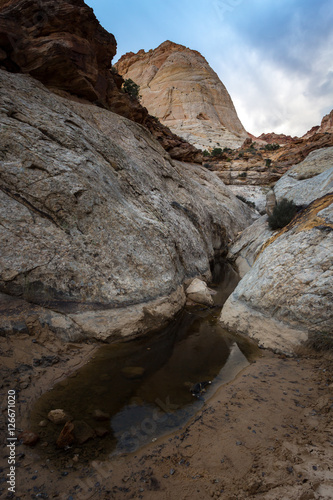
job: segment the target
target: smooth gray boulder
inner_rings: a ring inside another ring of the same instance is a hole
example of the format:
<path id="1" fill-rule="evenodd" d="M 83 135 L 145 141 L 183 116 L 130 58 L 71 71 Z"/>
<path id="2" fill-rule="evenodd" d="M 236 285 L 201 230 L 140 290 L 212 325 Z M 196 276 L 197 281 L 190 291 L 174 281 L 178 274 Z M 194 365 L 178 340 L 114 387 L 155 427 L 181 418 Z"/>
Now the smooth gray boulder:
<path id="1" fill-rule="evenodd" d="M 235 239 L 230 247 L 228 254 L 228 259 L 234 262 L 241 278 L 250 270 L 263 246 L 268 239 L 272 236 L 273 232 L 268 225 L 267 219 L 268 219 L 267 215 L 264 215 L 256 220 L 252 225 L 247 228 Z"/>
<path id="2" fill-rule="evenodd" d="M 198 304 L 203 304 L 209 306 L 213 306 L 214 302 L 208 288 L 207 284 L 203 281 L 197 278 L 190 283 L 190 284 L 186 290 L 186 294 L 188 298 L 191 301 Z"/>
<path id="3" fill-rule="evenodd" d="M 99 107 L 66 99 L 56 95 L 29 76 L 9 73 L 0 70 L 1 181 L 0 206 L 2 250 L 0 260 L 0 291 L 5 302 L 22 301 L 20 307 L 11 307 L 11 317 L 1 314 L 0 331 L 15 331 L 16 327 L 24 328 L 24 319 L 31 308 L 47 326 L 65 340 L 88 337 L 106 340 L 114 336 L 133 335 L 162 327 L 185 303 L 184 282 L 199 275 L 209 280 L 211 262 L 225 254 L 228 241 L 252 222 L 251 211 L 233 195 L 215 175 L 200 166 L 173 161 L 144 127 Z M 0 312 L 7 308 L 0 303 Z"/>
<path id="4" fill-rule="evenodd" d="M 228 185 L 229 189 L 237 196 L 243 197 L 249 205 L 253 204 L 253 208 L 259 212 L 262 215 L 266 213 L 266 196 L 269 191 L 269 187 L 264 186 L 248 185 Z"/>
<path id="5" fill-rule="evenodd" d="M 310 203 L 314 200 L 328 193 L 333 191 L 333 147 L 316 150 L 310 153 L 307 158 L 287 171 L 274 186 L 274 191 L 277 202 L 284 198 L 289 200 L 293 200 L 296 205 L 306 205 Z"/>

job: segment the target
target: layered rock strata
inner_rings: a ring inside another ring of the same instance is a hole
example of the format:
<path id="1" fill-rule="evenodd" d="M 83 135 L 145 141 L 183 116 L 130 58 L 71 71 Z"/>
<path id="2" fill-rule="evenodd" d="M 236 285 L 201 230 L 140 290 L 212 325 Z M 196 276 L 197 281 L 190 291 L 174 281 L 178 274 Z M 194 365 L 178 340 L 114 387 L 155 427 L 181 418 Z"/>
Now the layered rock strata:
<path id="1" fill-rule="evenodd" d="M 302 161 L 313 151 L 324 148 L 333 146 L 333 133 L 326 132 L 321 134 L 319 132 L 307 137 L 296 139 L 291 143 L 286 145 L 275 153 L 272 156 L 273 161 L 277 163 L 280 167 L 284 167 L 288 168 Z"/>
<path id="2" fill-rule="evenodd" d="M 139 85 L 143 103 L 152 115 L 156 116 L 161 122 L 169 127 L 172 131 L 200 149 L 210 149 L 216 147 L 240 147 L 247 135 L 238 117 L 232 101 L 225 87 L 203 56 L 198 52 L 167 40 L 154 50 L 147 51 L 141 50 L 136 54 L 130 52 L 121 57 L 115 66 L 120 74 L 125 78 L 130 78 Z"/>
<path id="3" fill-rule="evenodd" d="M 333 132 L 333 109 L 331 112 L 324 116 L 319 126 L 315 126 L 310 129 L 302 138 L 307 139 L 318 133 L 327 133 L 332 134 Z"/>
<path id="4" fill-rule="evenodd" d="M 228 241 L 252 222 L 251 211 L 232 194 L 216 176 L 200 166 L 174 161 L 144 127 L 102 108 L 69 100 L 52 93 L 30 76 L 11 73 L 1 70 L 0 75 L 1 175 L 1 234 L 2 246 L 0 269 L 1 310 L 7 312 L 1 316 L 1 331 L 28 331 L 26 320 L 30 315 L 66 340 L 92 336 L 104 340 L 116 335 L 131 335 L 155 329 L 166 323 L 185 303 L 184 282 L 198 275 L 209 279 L 211 262 L 225 254 Z"/>
<path id="5" fill-rule="evenodd" d="M 277 201 L 286 198 L 293 201 L 298 205 L 306 205 L 313 201 L 317 198 L 333 190 L 333 147 L 316 150 L 310 153 L 306 159 L 290 169 L 274 186 L 274 192 Z"/>
<path id="6" fill-rule="evenodd" d="M 43 83 L 54 91 L 69 98 L 94 103 L 146 126 L 173 158 L 188 161 L 201 161 L 201 156 L 195 148 L 173 133 L 166 127 L 158 123 L 138 101 L 122 91 L 123 78 L 111 69 L 111 61 L 116 53 L 116 42 L 114 36 L 101 27 L 91 8 L 86 5 L 83 0 L 62 0 L 58 2 L 47 0 L 40 2 L 36 0 L 5 0 L 0 3 L 0 66 L 10 71 L 27 73 Z"/>
<path id="7" fill-rule="evenodd" d="M 331 332 L 333 327 L 332 305 L 333 301 L 333 263 L 332 259 L 333 243 L 333 186 L 331 148 L 325 148 L 314 152 L 304 161 L 286 173 L 274 187 L 275 196 L 278 201 L 283 197 L 291 198 L 295 203 L 308 205 L 293 220 L 287 227 L 277 232 L 273 232 L 269 229 L 266 216 L 262 217 L 240 235 L 230 248 L 229 257 L 235 261 L 243 277 L 239 284 L 224 306 L 221 315 L 221 321 L 228 328 L 255 338 L 264 346 L 290 353 L 297 344 L 308 339 L 309 335 Z"/>

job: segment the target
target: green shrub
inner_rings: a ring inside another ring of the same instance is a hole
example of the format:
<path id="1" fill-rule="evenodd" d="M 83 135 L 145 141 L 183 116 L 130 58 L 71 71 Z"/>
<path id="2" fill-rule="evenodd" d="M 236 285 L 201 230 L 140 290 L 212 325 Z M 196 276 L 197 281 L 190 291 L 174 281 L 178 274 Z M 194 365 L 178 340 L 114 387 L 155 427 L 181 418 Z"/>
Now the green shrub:
<path id="1" fill-rule="evenodd" d="M 266 144 L 264 148 L 267 151 L 272 151 L 276 150 L 280 148 L 280 145 L 276 143 L 271 143 L 273 144 Z"/>
<path id="2" fill-rule="evenodd" d="M 285 198 L 284 197 L 281 201 L 276 204 L 271 215 L 268 217 L 268 221 L 269 227 L 273 230 L 279 229 L 284 227 L 291 222 L 291 221 L 296 214 L 298 209 L 294 202 L 290 201 Z"/>
<path id="3" fill-rule="evenodd" d="M 243 172 L 242 172 L 237 176 L 243 178 L 247 177 L 247 172 L 245 171 Z"/>
<path id="4" fill-rule="evenodd" d="M 266 159 L 265 165 L 266 167 L 270 167 L 272 162 L 272 160 L 270 159 Z"/>
<path id="5" fill-rule="evenodd" d="M 203 156 L 206 157 L 210 157 L 210 153 L 206 150 L 203 151 Z"/>
<path id="6" fill-rule="evenodd" d="M 221 148 L 213 148 L 212 152 L 211 153 L 212 156 L 214 157 L 218 157 L 222 156 L 223 151 L 222 150 Z"/>
<path id="7" fill-rule="evenodd" d="M 138 99 L 140 98 L 139 94 L 140 88 L 134 81 L 130 79 L 126 79 L 122 87 L 124 92 L 128 94 L 132 97 L 136 99 Z"/>

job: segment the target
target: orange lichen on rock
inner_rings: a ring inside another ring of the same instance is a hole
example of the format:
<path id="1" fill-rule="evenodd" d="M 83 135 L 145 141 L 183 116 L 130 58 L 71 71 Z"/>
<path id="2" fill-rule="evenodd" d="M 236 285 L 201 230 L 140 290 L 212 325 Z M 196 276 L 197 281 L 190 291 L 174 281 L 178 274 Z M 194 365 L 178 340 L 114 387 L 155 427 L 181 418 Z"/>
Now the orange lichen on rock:
<path id="1" fill-rule="evenodd" d="M 327 222 L 322 218 L 317 216 L 318 212 L 330 206 L 333 202 L 333 193 L 329 193 L 315 200 L 297 214 L 287 226 L 278 231 L 270 238 L 265 242 L 255 259 L 256 260 L 262 252 L 278 238 L 282 235 L 294 229 L 297 232 L 309 230 L 315 227 L 328 227 L 333 229 L 333 225 Z"/>

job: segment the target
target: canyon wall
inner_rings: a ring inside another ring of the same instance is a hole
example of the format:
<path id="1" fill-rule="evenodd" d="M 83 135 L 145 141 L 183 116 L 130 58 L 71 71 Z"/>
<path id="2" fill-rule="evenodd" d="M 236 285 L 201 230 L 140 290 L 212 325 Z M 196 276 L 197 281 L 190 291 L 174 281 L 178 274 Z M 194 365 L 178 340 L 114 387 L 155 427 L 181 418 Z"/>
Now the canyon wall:
<path id="1" fill-rule="evenodd" d="M 331 334 L 333 326 L 332 305 L 333 266 L 332 261 L 333 235 L 333 147 L 315 150 L 303 161 L 287 171 L 274 186 L 274 193 L 278 202 L 285 197 L 304 207 L 287 226 L 280 230 L 273 231 L 269 228 L 266 215 L 262 217 L 240 235 L 231 246 L 229 257 L 235 261 L 243 277 L 236 289 L 228 299 L 222 310 L 221 321 L 227 328 L 253 337 L 263 346 L 286 352 L 292 352 L 296 345 L 320 335 Z"/>
<path id="2" fill-rule="evenodd" d="M 65 340 L 91 337 L 105 340 L 113 337 L 139 334 L 162 327 L 183 307 L 185 300 L 184 283 L 196 276 L 210 277 L 210 265 L 225 255 L 228 241 L 253 221 L 251 211 L 234 196 L 216 176 L 202 167 L 173 160 L 146 128 L 106 109 L 58 96 L 30 76 L 0 70 L 0 111 L 1 141 L 0 174 L 1 182 L 0 201 L 2 250 L 0 261 L 0 308 L 2 312 L 0 326 L 1 332 L 26 331 L 31 316 Z"/>

